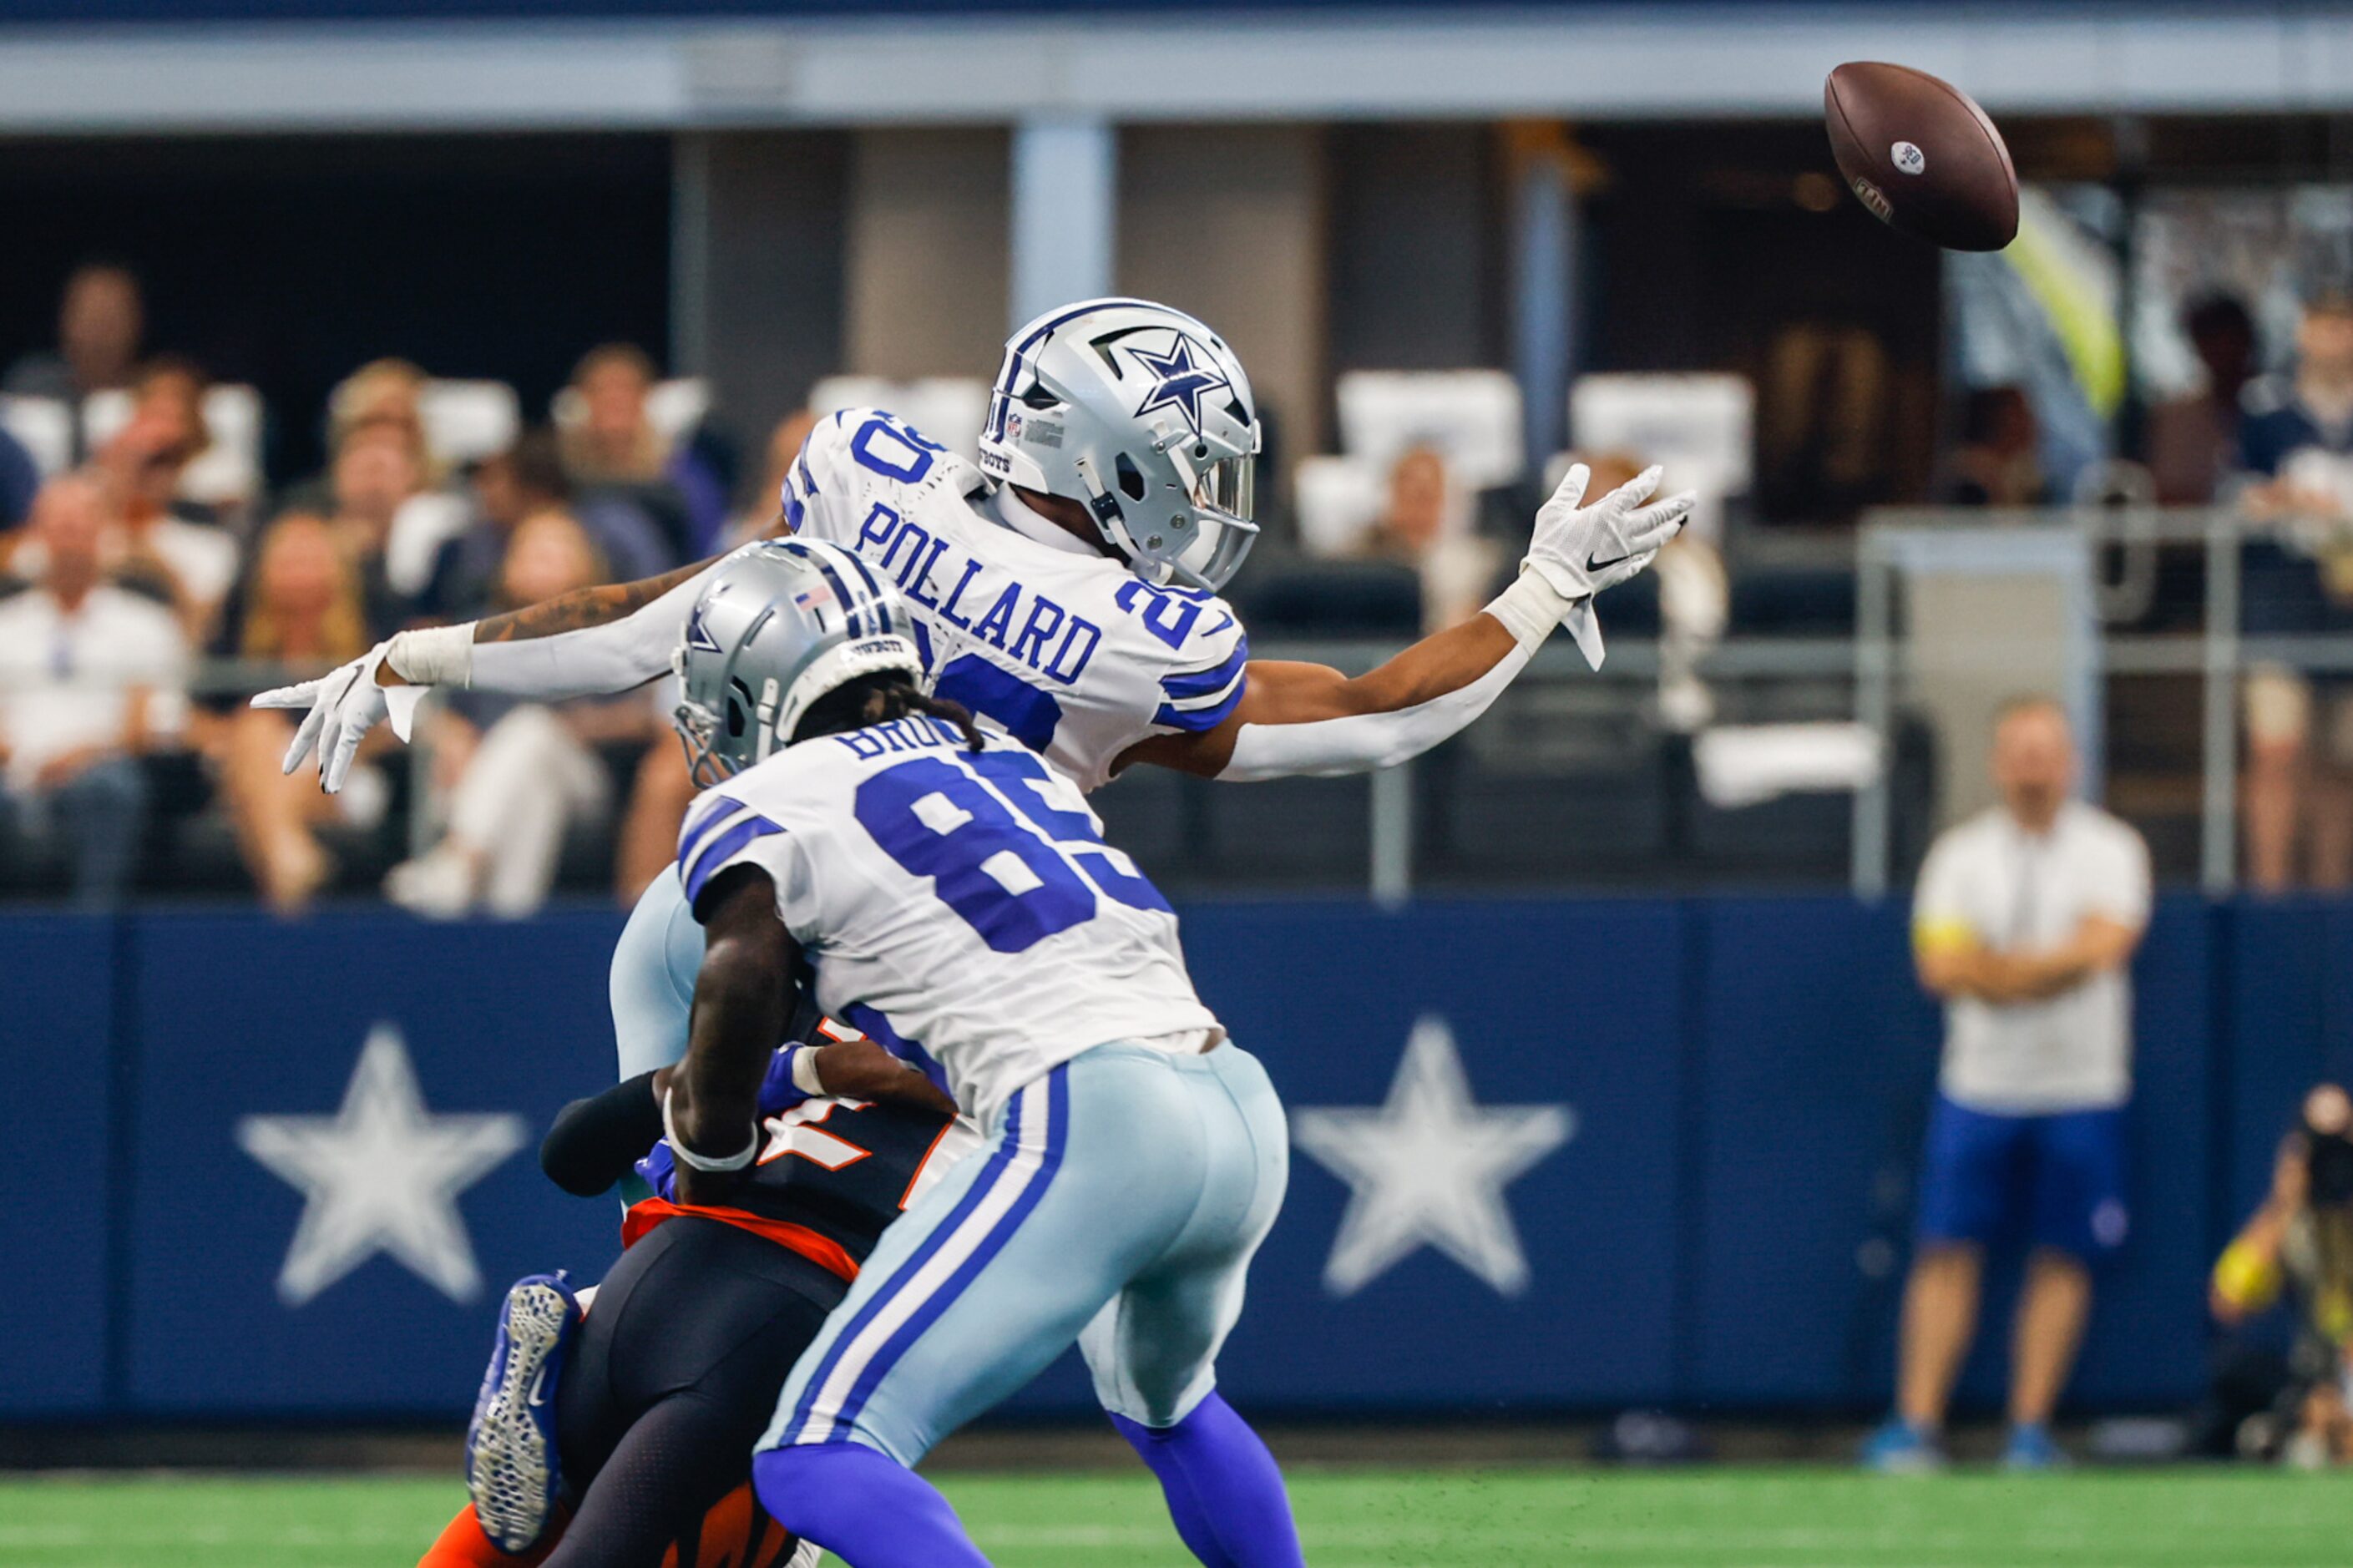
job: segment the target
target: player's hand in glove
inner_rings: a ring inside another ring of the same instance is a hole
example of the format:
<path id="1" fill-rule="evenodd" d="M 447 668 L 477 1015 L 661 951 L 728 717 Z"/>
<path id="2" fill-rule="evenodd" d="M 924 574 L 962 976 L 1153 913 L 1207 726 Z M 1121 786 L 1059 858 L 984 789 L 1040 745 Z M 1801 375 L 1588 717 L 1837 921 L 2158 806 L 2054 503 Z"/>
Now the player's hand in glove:
<path id="1" fill-rule="evenodd" d="M 321 787 L 330 795 L 341 790 L 360 742 L 374 725 L 389 717 L 396 735 L 405 742 L 410 738 L 416 710 L 426 688 L 406 685 L 385 687 L 378 683 L 378 673 L 391 645 L 386 642 L 316 679 L 265 691 L 251 699 L 252 707 L 280 710 L 309 709 L 283 760 L 282 772 L 291 774 L 315 747 L 319 757 Z"/>
<path id="2" fill-rule="evenodd" d="M 1682 527 L 1697 498 L 1688 491 L 1647 505 L 1660 480 L 1662 469 L 1653 466 L 1590 505 L 1583 504 L 1591 472 L 1582 463 L 1572 465 L 1557 489 L 1538 511 L 1523 571 L 1538 573 L 1559 595 L 1574 603 L 1566 621 L 1589 662 L 1598 668 L 1601 661 L 1601 639 L 1590 599 L 1594 595 L 1641 574 Z"/>

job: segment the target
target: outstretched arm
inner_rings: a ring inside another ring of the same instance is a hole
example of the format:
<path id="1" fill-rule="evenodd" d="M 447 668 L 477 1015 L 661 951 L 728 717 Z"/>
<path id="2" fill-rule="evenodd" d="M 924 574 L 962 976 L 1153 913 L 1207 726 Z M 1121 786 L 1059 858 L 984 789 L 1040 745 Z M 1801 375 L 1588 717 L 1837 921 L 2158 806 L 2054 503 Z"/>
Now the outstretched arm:
<path id="1" fill-rule="evenodd" d="M 1539 513 L 1521 575 L 1477 617 L 1423 639 L 1366 674 L 1352 678 L 1326 666 L 1257 659 L 1246 667 L 1243 697 L 1223 721 L 1204 731 L 1154 736 L 1123 752 L 1118 768 L 1147 762 L 1202 776 L 1245 782 L 1293 775 L 1349 773 L 1395 766 L 1453 736 L 1485 711 L 1558 625 L 1568 622 L 1595 668 L 1600 663 L 1600 640 L 1591 605 L 1594 594 L 1639 574 L 1680 528 L 1695 498 L 1686 493 L 1645 507 L 1660 476 L 1653 468 L 1588 508 L 1581 505 L 1588 470 L 1577 464 Z"/>
<path id="2" fill-rule="evenodd" d="M 471 643 L 478 645 L 530 640 L 604 626 L 634 614 L 677 587 L 696 579 L 724 557 L 712 557 L 660 575 L 628 584 L 591 586 L 513 611 L 489 616 L 470 624 Z"/>
<path id="3" fill-rule="evenodd" d="M 405 631 L 321 679 L 266 691 L 253 699 L 254 707 L 309 710 L 286 754 L 282 769 L 291 773 L 316 747 L 323 789 L 339 791 L 361 739 L 376 722 L 388 718 L 405 741 L 418 696 L 411 687 L 471 686 L 549 701 L 627 690 L 666 673 L 680 631 L 716 558 L 640 582 L 584 589 L 534 605 L 458 626 Z"/>
<path id="4" fill-rule="evenodd" d="M 1477 719 L 1525 665 L 1568 605 L 1532 605 L 1525 641 L 1506 626 L 1494 608 L 1410 647 L 1372 671 L 1352 678 L 1326 665 L 1256 659 L 1246 666 L 1244 695 L 1229 718 L 1207 731 L 1155 736 L 1128 749 L 1118 765 L 1150 763 L 1201 776 L 1247 781 L 1290 775 L 1353 773 L 1394 765 L 1436 745 Z M 1529 574 L 1514 585 L 1525 599 L 1550 596 L 1540 579 Z"/>

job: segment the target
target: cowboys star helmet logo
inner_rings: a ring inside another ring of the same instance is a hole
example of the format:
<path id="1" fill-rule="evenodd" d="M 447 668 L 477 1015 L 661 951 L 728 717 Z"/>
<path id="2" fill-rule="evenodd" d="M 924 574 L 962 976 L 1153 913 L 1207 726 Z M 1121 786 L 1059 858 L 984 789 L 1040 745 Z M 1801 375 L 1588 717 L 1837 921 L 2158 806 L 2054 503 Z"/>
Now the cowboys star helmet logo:
<path id="1" fill-rule="evenodd" d="M 724 652 L 704 623 L 702 606 L 699 602 L 691 610 L 689 622 L 685 631 L 685 643 L 688 647 L 715 654 Z"/>
<path id="2" fill-rule="evenodd" d="M 1137 417 L 1165 407 L 1176 407 L 1197 437 L 1202 432 L 1201 403 L 1205 395 L 1232 386 L 1229 379 L 1217 365 L 1214 357 L 1179 331 L 1166 353 L 1159 354 L 1137 346 L 1129 349 L 1136 363 L 1157 379 L 1135 412 Z"/>

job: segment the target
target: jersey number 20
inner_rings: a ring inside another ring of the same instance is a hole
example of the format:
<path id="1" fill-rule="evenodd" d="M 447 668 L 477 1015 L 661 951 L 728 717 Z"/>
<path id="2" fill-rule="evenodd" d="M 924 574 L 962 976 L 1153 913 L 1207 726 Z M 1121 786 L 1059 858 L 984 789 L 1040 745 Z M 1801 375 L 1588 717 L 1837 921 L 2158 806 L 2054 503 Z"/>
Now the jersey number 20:
<path id="1" fill-rule="evenodd" d="M 997 952 L 1018 952 L 1095 916 L 1100 894 L 1134 908 L 1167 911 L 1170 906 L 1147 879 L 1122 869 L 1104 848 L 1086 813 L 1056 809 L 1038 786 L 1048 782 L 1044 764 L 1031 753 L 1011 751 L 913 758 L 871 776 L 858 787 L 855 816 L 881 848 L 910 874 L 933 880 L 938 897 Z"/>

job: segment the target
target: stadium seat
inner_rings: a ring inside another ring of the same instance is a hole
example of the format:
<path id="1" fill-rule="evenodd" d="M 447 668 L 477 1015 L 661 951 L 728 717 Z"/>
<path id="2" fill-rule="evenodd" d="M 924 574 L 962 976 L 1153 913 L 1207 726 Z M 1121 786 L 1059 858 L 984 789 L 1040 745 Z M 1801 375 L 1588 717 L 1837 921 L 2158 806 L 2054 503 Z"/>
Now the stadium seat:
<path id="1" fill-rule="evenodd" d="M 419 393 L 418 406 L 428 450 L 438 462 L 449 468 L 465 468 L 512 446 L 521 429 L 520 403 L 512 386 L 498 380 L 429 380 Z"/>
<path id="2" fill-rule="evenodd" d="M 923 436 L 968 458 L 976 457 L 979 434 L 987 419 L 990 391 L 988 384 L 973 377 L 930 377 L 901 382 L 876 376 L 839 375 L 821 379 L 811 389 L 808 406 L 820 416 L 846 407 L 879 407 L 893 413 Z"/>
<path id="3" fill-rule="evenodd" d="M 1510 374 L 1498 369 L 1448 371 L 1352 371 L 1339 376 L 1335 391 L 1343 452 L 1385 475 L 1399 456 L 1414 447 L 1428 446 L 1440 452 L 1457 480 L 1475 490 L 1508 483 L 1519 477 L 1526 460 L 1520 389 Z"/>
<path id="4" fill-rule="evenodd" d="M 703 421 L 711 407 L 710 384 L 701 377 L 674 378 L 656 384 L 648 395 L 647 416 L 657 431 L 674 444 L 683 440 Z"/>
<path id="5" fill-rule="evenodd" d="M 216 384 L 206 389 L 202 410 L 212 443 L 191 462 L 182 476 L 179 493 L 185 499 L 224 509 L 242 506 L 260 492 L 262 483 L 261 455 L 266 411 L 258 388 L 239 384 Z M 81 424 L 85 450 L 95 452 L 122 430 L 134 412 L 132 394 L 120 388 L 90 395 L 81 405 Z"/>
<path id="6" fill-rule="evenodd" d="M 44 478 L 57 474 L 71 465 L 73 454 L 73 416 L 70 405 L 58 399 L 0 395 L 0 426 L 23 446 Z"/>
<path id="7" fill-rule="evenodd" d="M 189 500 L 221 508 L 240 507 L 260 493 L 262 487 L 261 457 L 267 412 L 258 388 L 240 384 L 216 384 L 206 391 L 203 414 L 212 443 L 190 463 L 182 479 L 179 493 Z"/>

